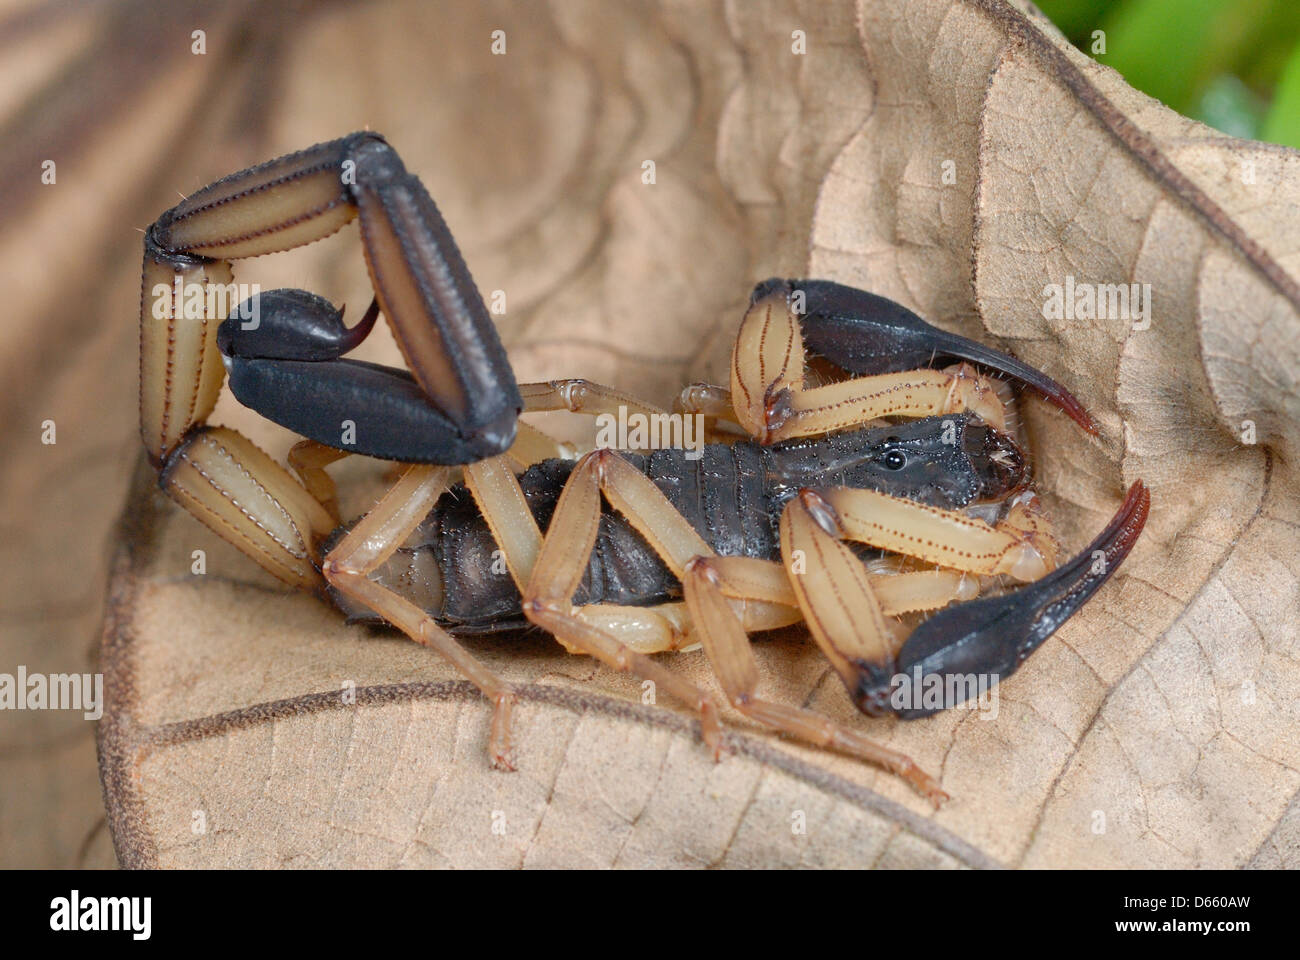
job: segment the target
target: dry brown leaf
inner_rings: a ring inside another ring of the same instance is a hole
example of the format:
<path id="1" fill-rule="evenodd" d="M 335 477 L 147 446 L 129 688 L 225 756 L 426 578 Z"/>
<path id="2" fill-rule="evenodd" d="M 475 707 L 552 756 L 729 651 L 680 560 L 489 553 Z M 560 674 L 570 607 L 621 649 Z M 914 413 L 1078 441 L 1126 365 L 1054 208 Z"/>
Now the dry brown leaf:
<path id="1" fill-rule="evenodd" d="M 662 403 L 689 379 L 722 380 L 726 354 L 751 283 L 771 274 L 825 276 L 892 296 L 946 327 L 1006 347 L 1076 390 L 1103 427 L 1095 440 L 1035 400 L 1023 405 L 1040 482 L 1068 544 L 1077 550 L 1107 520 L 1127 482 L 1146 479 L 1154 507 L 1144 538 L 1117 578 L 1002 687 L 996 720 L 955 711 L 921 722 L 870 721 L 855 713 L 824 661 L 798 633 L 757 644 L 766 691 L 862 728 L 939 774 L 954 799 L 936 814 L 897 781 L 852 761 L 797 747 L 735 721 L 737 753 L 715 765 L 683 712 L 639 703 L 640 685 L 538 639 L 472 641 L 475 652 L 526 692 L 517 716 L 518 773 L 487 769 L 487 705 L 439 659 L 398 637 L 349 626 L 309 597 L 289 594 L 152 490 L 147 469 L 138 471 L 114 576 L 104 658 L 113 700 L 101 733 L 101 758 L 117 852 L 129 866 L 520 865 L 1300 866 L 1297 496 L 1300 232 L 1300 154 L 1226 138 L 1166 110 L 1072 49 L 1031 11 L 996 0 L 881 0 L 852 4 L 574 4 L 519 8 L 398 4 L 332 10 L 299 26 L 263 136 L 185 167 L 186 185 L 365 124 L 386 132 L 441 203 L 483 290 L 506 290 L 510 313 L 499 323 L 521 380 L 577 375 L 615 383 Z M 355 236 L 248 265 L 240 279 L 306 287 L 356 305 L 369 300 Z M 1042 289 L 1070 274 L 1080 283 L 1151 283 L 1155 302 L 1148 330 L 1124 320 L 1045 320 Z M 290 438 L 226 399 L 215 415 L 282 455 Z M 674 655 L 671 666 L 709 683 L 701 653 Z M 507 30 L 508 56 L 490 56 L 488 34 Z M 375 340 L 362 356 L 392 360 L 392 340 Z M 189 575 L 191 550 L 207 551 L 207 576 Z M 806 31 L 808 56 L 791 54 L 793 30 Z M 656 161 L 656 184 L 641 183 L 642 160 Z M 408 37 L 441 38 L 438 56 Z"/>

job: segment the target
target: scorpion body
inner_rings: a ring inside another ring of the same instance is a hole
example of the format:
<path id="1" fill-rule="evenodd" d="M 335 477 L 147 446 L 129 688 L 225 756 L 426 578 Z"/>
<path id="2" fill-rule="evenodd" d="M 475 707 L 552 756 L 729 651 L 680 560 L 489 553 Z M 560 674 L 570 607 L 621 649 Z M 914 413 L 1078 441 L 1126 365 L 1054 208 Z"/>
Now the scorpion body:
<path id="1" fill-rule="evenodd" d="M 706 444 L 695 458 L 680 447 L 622 455 L 657 486 L 718 555 L 779 559 L 779 518 L 788 500 L 803 486 L 845 486 L 866 488 L 949 510 L 1001 500 L 1025 486 L 1024 457 L 1013 441 L 969 414 L 956 414 L 763 446 L 750 440 Z M 373 578 L 413 601 L 452 633 L 472 635 L 526 628 L 521 595 L 500 561 L 498 545 L 473 498 L 462 483 L 443 495 L 409 540 Z M 620 513 L 603 507 L 599 532 L 574 603 L 646 606 L 682 598 L 682 586 L 657 553 Z M 551 459 L 532 465 L 518 480 L 539 527 L 545 531 L 575 463 L 571 460 Z M 330 598 L 356 621 L 384 622 L 332 590 Z M 865 559 L 881 554 L 865 546 L 859 552 Z M 342 539 L 351 525 L 336 530 L 332 540 Z"/>
<path id="2" fill-rule="evenodd" d="M 480 293 L 435 202 L 381 135 L 362 131 L 240 171 L 189 195 L 145 231 L 140 312 L 141 438 L 162 487 L 179 505 L 283 582 L 328 597 L 352 618 L 384 621 L 452 663 L 493 704 L 488 756 L 496 767 L 512 770 L 511 715 L 518 691 L 453 636 L 535 625 L 573 651 L 648 681 L 699 716 L 701 736 L 719 758 L 725 746 L 716 696 L 651 655 L 700 644 L 730 707 L 769 729 L 888 768 L 937 805 L 947 794 L 912 759 L 810 709 L 764 699 L 749 635 L 801 621 L 863 713 L 920 717 L 963 701 L 895 697 L 906 674 L 943 683 L 979 675 L 994 683 L 1008 676 L 1109 578 L 1140 536 L 1150 504 L 1144 483 L 1134 481 L 1109 526 L 1065 563 L 1008 424 L 997 375 L 1036 392 L 1095 436 L 1099 426 L 1064 386 L 1015 357 L 934 326 L 899 302 L 828 280 L 773 277 L 754 286 L 732 349 L 729 385 L 693 384 L 681 393 L 681 408 L 715 422 L 713 441 L 698 451 L 589 449 L 579 457 L 520 416 L 557 410 L 599 416 L 667 414 L 618 388 L 577 379 L 519 383 Z M 352 327 L 328 299 L 303 290 L 258 291 L 233 310 L 233 262 L 299 247 L 330 235 L 357 219 L 374 302 Z M 400 462 L 403 473 L 361 518 L 346 524 L 328 466 L 349 455 Z M 239 402 L 299 435 L 286 470 L 234 428 L 206 423 L 226 382 Z M 382 314 L 400 349 L 405 369 L 350 359 Z M 984 578 L 1019 580 L 1020 587 L 976 598 Z M 865 562 L 884 553 L 902 557 L 889 571 Z M 908 633 L 900 617 L 927 613 Z"/>

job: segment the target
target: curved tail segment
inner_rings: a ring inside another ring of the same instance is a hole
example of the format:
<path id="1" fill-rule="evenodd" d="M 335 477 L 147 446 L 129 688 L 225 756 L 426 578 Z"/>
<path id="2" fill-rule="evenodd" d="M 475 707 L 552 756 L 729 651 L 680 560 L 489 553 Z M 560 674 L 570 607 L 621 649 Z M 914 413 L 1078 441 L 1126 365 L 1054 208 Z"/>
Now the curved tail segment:
<path id="1" fill-rule="evenodd" d="M 512 445 L 523 400 L 488 310 L 434 201 L 382 136 L 359 132 L 245 169 L 203 187 L 166 212 L 145 232 L 140 321 L 140 418 L 142 439 L 164 490 L 219 534 L 294 587 L 320 588 L 318 540 L 331 528 L 330 485 L 319 465 L 353 453 L 416 463 L 462 465 L 500 454 Z M 329 236 L 358 218 L 376 301 L 357 324 L 348 328 L 330 302 L 304 291 L 246 292 L 233 282 L 232 261 L 293 249 Z M 245 405 L 309 439 L 299 475 L 310 479 L 311 490 L 234 431 L 206 427 L 228 372 L 233 394 Z M 343 358 L 369 334 L 381 310 L 392 329 L 411 372 Z"/>

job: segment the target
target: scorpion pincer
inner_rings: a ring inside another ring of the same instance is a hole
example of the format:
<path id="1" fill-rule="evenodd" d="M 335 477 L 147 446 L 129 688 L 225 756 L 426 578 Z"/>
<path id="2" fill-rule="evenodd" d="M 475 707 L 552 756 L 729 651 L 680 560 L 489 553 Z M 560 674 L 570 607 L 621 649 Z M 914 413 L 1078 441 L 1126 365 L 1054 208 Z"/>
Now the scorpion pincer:
<path id="1" fill-rule="evenodd" d="M 381 136 L 363 131 L 216 180 L 161 216 L 146 234 L 141 313 L 141 434 L 167 494 L 285 583 L 325 595 L 351 618 L 388 623 L 449 659 L 494 705 L 489 755 L 496 766 L 511 767 L 510 714 L 517 693 L 455 638 L 531 626 L 547 631 L 566 647 L 648 680 L 700 714 L 702 737 L 718 754 L 724 746 L 715 697 L 651 655 L 701 645 L 732 708 L 787 735 L 861 758 L 898 774 L 936 804 L 947 794 L 913 760 L 813 711 L 762 699 L 749 634 L 803 622 L 860 710 L 919 718 L 960 701 L 900 699 L 901 677 L 954 681 L 1005 679 L 1110 577 L 1137 540 L 1150 507 L 1145 485 L 1134 482 L 1110 525 L 1079 555 L 1063 564 L 993 378 L 1004 377 L 1043 396 L 1092 434 L 1097 428 L 1080 403 L 1060 384 L 1005 353 L 936 328 L 894 301 L 829 281 L 771 279 L 755 286 L 732 352 L 730 384 L 687 386 L 678 402 L 682 412 L 707 417 L 710 441 L 699 451 L 593 449 L 579 457 L 519 416 L 538 411 L 666 417 L 667 412 L 611 387 L 577 379 L 518 384 L 484 303 L 433 199 Z M 375 301 L 352 328 L 330 302 L 305 290 L 270 290 L 234 307 L 209 296 L 197 317 L 184 291 L 233 289 L 230 261 L 293 248 L 330 235 L 357 218 Z M 344 524 L 327 466 L 350 454 L 397 461 L 405 471 L 365 515 Z M 302 436 L 284 469 L 235 430 L 206 423 L 226 379 L 239 402 Z M 408 370 L 348 359 L 383 313 Z"/>

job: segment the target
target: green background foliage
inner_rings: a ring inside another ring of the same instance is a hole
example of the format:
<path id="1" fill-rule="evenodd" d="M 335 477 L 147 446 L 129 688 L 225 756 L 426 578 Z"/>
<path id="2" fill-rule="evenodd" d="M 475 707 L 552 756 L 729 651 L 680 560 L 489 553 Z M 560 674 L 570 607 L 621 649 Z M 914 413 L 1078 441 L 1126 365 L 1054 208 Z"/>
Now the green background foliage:
<path id="1" fill-rule="evenodd" d="M 1300 0 L 1037 0 L 1037 5 L 1079 49 L 1121 73 L 1130 84 L 1176 110 L 1234 136 L 1264 140 L 1300 149 Z"/>

